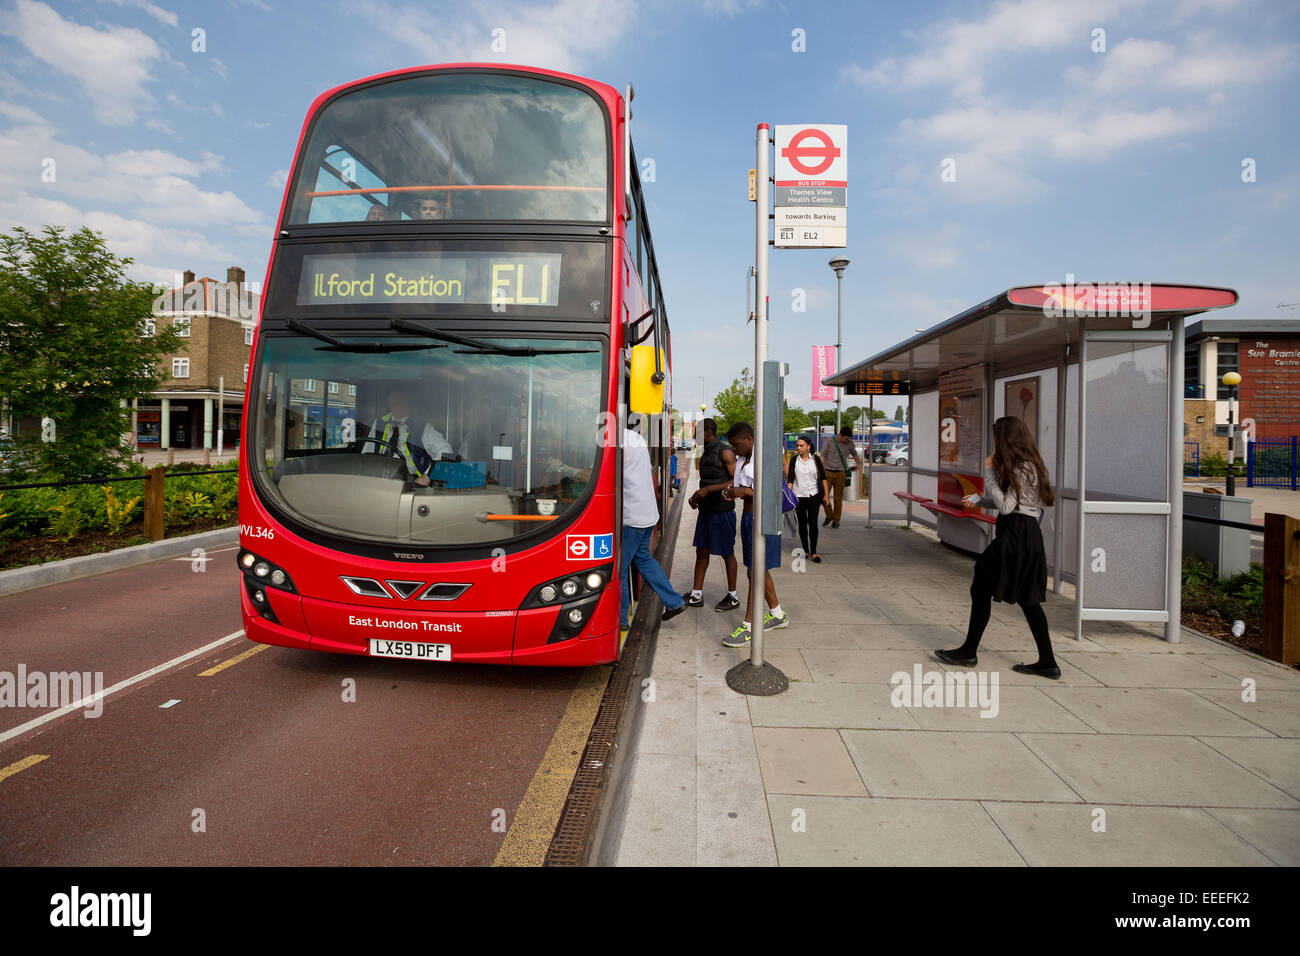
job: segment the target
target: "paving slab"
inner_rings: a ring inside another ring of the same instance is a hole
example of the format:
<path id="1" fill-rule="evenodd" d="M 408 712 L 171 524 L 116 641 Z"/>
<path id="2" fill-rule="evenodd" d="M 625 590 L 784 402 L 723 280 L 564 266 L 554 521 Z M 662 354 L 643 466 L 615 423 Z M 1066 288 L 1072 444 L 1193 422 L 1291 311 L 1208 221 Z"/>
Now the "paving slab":
<path id="1" fill-rule="evenodd" d="M 1269 732 L 1189 690 L 1176 688 L 1067 687 L 1045 688 L 1043 692 L 1098 732 L 1116 734 L 1175 734 L 1179 735 L 1270 736 Z"/>
<path id="2" fill-rule="evenodd" d="M 1032 866 L 1269 866 L 1273 861 L 1210 814 L 1199 808 L 1108 806 L 984 802 L 984 806 L 1024 860 Z"/>
<path id="3" fill-rule="evenodd" d="M 892 688 L 889 684 L 829 683 L 813 683 L 793 685 L 787 693 L 770 697 L 750 697 L 750 714 L 754 726 L 828 728 L 920 729 L 920 725 L 907 708 L 894 706 L 891 697 Z"/>
<path id="4" fill-rule="evenodd" d="M 696 758 L 692 756 L 638 753 L 633 756 L 630 769 L 623 783 L 629 790 L 615 861 L 618 866 L 694 866 L 696 862 L 696 828 L 694 824 L 696 809 Z"/>
<path id="5" fill-rule="evenodd" d="M 1096 734 L 1076 735 L 1022 733 L 1019 738 L 1077 792 L 1085 802 L 1172 806 L 1285 808 L 1300 807 L 1299 801 L 1192 737 Z"/>
<path id="6" fill-rule="evenodd" d="M 697 714 L 696 681 L 654 676 L 653 681 L 653 700 L 644 702 L 641 711 L 641 722 L 638 751 L 644 753 L 694 756 L 696 752 L 696 720 Z"/>
<path id="7" fill-rule="evenodd" d="M 960 731 L 1013 733 L 1023 731 L 1079 733 L 1094 733 L 1093 729 L 1037 687 L 999 684 L 996 691 L 996 709 L 973 706 L 935 707 L 911 706 L 908 711 L 923 731 Z"/>
<path id="8" fill-rule="evenodd" d="M 1177 654 L 1091 653 L 1058 652 L 1056 656 L 1104 684 L 1113 687 L 1148 687 L 1215 688 L 1240 687 L 1240 682 L 1228 674 L 1190 656 Z"/>
<path id="9" fill-rule="evenodd" d="M 1214 690 L 1198 689 L 1195 693 L 1225 708 L 1270 732 L 1280 737 L 1300 737 L 1300 691 L 1260 690 L 1252 701 L 1242 701 L 1242 690 Z"/>
<path id="10" fill-rule="evenodd" d="M 1300 739 L 1271 737 L 1267 738 L 1256 738 L 1201 736 L 1199 740 L 1231 760 L 1294 797 L 1300 798 Z"/>
<path id="11" fill-rule="evenodd" d="M 894 674 L 901 671 L 911 674 L 916 664 L 920 664 L 927 670 L 945 671 L 945 666 L 933 660 L 931 655 L 922 649 L 911 650 L 903 649 L 899 650 L 823 649 L 805 649 L 802 655 L 815 681 L 888 684 Z"/>
<path id="12" fill-rule="evenodd" d="M 746 697 L 733 691 L 723 681 L 699 680 L 697 684 L 696 709 L 696 754 L 727 754 L 752 755 L 755 749 L 754 735 L 750 724 Z"/>
<path id="13" fill-rule="evenodd" d="M 753 731 L 765 788 L 768 793 L 813 794 L 843 796 L 864 796 L 868 794 L 838 731 L 831 729 L 757 727 Z"/>
<path id="14" fill-rule="evenodd" d="M 1300 811 L 1286 810 L 1210 809 L 1209 813 L 1243 839 L 1280 866 L 1300 866 Z"/>
<path id="15" fill-rule="evenodd" d="M 872 796 L 965 800 L 1035 800 L 1079 802 L 1080 797 L 1012 733 L 1000 732 L 977 733 L 929 731 L 864 731 L 846 730 L 841 733 L 856 765 Z"/>
<path id="16" fill-rule="evenodd" d="M 710 754 L 697 757 L 696 864 L 702 866 L 776 866 L 777 856 L 756 755 Z"/>
<path id="17" fill-rule="evenodd" d="M 769 794 L 768 801 L 781 866 L 1023 866 L 1023 860 L 978 802 L 808 796 Z"/>

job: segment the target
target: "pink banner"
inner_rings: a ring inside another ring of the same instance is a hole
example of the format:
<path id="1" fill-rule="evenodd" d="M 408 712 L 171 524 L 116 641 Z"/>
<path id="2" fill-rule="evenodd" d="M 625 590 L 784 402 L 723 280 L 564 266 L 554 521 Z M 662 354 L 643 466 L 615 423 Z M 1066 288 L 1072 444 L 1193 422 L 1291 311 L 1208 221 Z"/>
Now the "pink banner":
<path id="1" fill-rule="evenodd" d="M 835 364 L 835 346 L 812 346 L 812 401 L 834 401 L 836 396 L 835 388 L 821 385 L 823 378 L 833 375 L 836 371 Z"/>

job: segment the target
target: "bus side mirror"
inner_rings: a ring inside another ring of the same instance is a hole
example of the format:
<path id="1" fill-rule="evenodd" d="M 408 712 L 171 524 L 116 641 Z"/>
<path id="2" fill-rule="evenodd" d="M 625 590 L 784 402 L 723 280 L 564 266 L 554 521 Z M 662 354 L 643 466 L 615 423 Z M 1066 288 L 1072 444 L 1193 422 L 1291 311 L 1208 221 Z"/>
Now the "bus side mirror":
<path id="1" fill-rule="evenodd" d="M 660 380 L 656 383 L 656 348 L 651 345 L 636 345 L 631 348 L 630 374 L 630 387 L 628 405 L 630 412 L 645 414 L 659 414 L 663 412 L 664 388 L 662 372 L 657 375 Z M 659 349 L 658 364 L 660 369 L 666 366 L 662 351 Z"/>

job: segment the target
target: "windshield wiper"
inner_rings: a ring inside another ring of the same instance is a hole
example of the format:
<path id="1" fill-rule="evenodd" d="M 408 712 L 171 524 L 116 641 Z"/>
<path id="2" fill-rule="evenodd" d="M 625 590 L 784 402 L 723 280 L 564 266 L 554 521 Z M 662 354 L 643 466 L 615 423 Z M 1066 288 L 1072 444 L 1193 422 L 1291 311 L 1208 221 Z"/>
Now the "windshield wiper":
<path id="1" fill-rule="evenodd" d="M 547 354 L 577 354 L 597 351 L 593 349 L 506 347 L 451 333 L 430 331 L 410 321 L 395 318 L 388 321 L 391 329 L 464 346 L 469 348 L 453 350 L 458 354 L 495 354 L 518 357 L 529 357 Z"/>
<path id="2" fill-rule="evenodd" d="M 328 344 L 317 349 L 321 351 L 334 351 L 356 353 L 387 353 L 401 351 L 427 350 L 447 347 L 443 345 L 401 345 L 378 342 L 348 343 L 311 327 L 301 321 L 291 318 L 285 318 L 286 325 L 291 329 L 310 336 Z"/>

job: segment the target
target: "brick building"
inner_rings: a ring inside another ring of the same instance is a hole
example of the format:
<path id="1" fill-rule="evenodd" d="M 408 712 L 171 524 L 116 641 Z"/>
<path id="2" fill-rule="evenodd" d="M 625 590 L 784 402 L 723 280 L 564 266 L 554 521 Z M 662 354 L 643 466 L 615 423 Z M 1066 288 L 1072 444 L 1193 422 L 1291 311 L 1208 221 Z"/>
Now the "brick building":
<path id="1" fill-rule="evenodd" d="M 230 267 L 224 283 L 186 271 L 181 286 L 162 295 L 155 303 L 153 319 L 147 324 L 146 335 L 161 325 L 170 325 L 183 337 L 181 349 L 162 360 L 164 379 L 159 388 L 148 397 L 139 399 L 134 410 L 133 432 L 137 448 L 234 448 L 239 441 L 253 336 L 260 305 L 260 296 L 247 290 L 243 268 Z"/>
<path id="2" fill-rule="evenodd" d="M 1185 388 L 1184 417 L 1186 442 L 1200 442 L 1202 456 L 1214 453 L 1226 455 L 1227 447 L 1229 388 L 1221 384 L 1221 376 L 1233 370 L 1243 377 L 1238 389 L 1238 423 L 1253 419 L 1256 438 L 1285 438 L 1300 434 L 1300 320 L 1203 319 L 1187 325 L 1184 368 Z"/>

